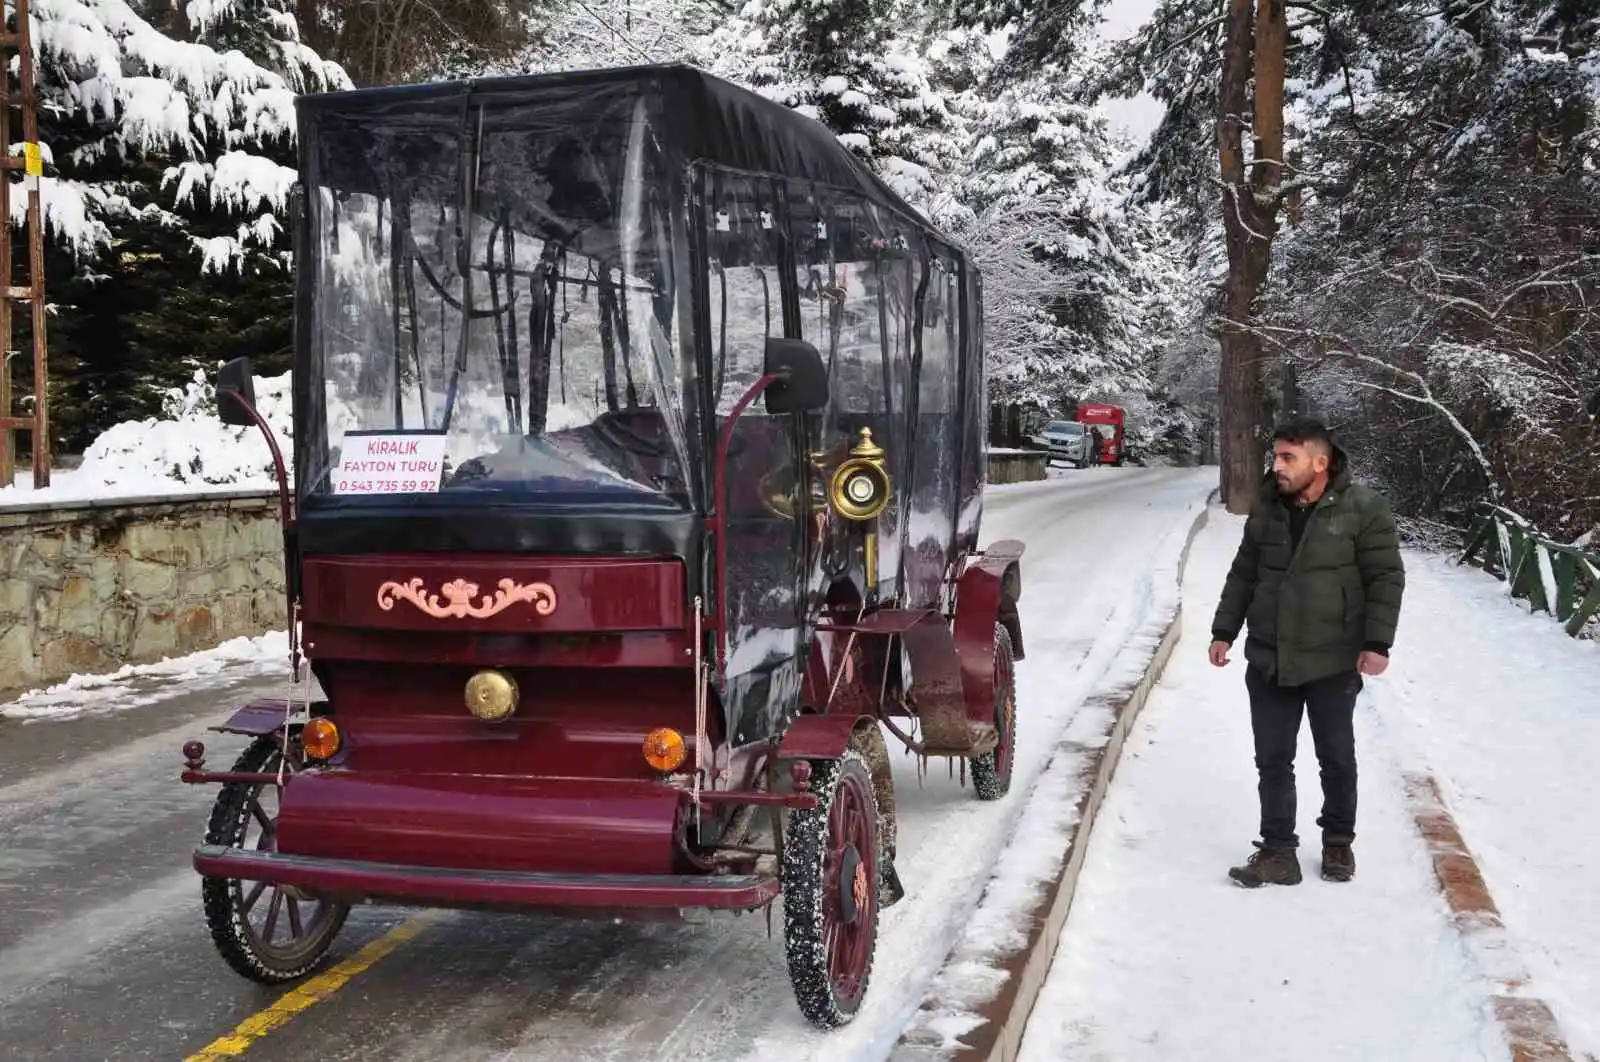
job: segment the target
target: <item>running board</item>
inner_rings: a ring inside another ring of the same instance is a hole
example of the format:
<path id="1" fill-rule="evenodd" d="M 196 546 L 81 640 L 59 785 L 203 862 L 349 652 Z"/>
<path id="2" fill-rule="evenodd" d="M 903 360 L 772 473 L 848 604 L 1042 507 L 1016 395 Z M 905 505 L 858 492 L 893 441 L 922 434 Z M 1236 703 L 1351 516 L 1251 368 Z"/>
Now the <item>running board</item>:
<path id="1" fill-rule="evenodd" d="M 620 908 L 750 910 L 769 904 L 781 891 L 777 876 L 735 875 L 608 875 L 486 870 L 400 865 L 305 856 L 204 844 L 194 850 L 193 865 L 201 875 L 290 886 L 343 901 L 392 901 L 443 907 L 493 905 L 527 908 Z"/>

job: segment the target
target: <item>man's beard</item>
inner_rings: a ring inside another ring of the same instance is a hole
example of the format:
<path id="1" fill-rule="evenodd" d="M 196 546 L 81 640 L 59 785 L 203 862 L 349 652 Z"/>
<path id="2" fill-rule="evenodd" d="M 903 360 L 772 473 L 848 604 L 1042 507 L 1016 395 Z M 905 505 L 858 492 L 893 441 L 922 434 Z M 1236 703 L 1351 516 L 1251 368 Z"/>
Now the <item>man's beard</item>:
<path id="1" fill-rule="evenodd" d="M 1299 484 L 1294 484 L 1284 476 L 1280 475 L 1275 477 L 1280 493 L 1287 497 L 1299 497 L 1310 484 L 1310 478 Z"/>

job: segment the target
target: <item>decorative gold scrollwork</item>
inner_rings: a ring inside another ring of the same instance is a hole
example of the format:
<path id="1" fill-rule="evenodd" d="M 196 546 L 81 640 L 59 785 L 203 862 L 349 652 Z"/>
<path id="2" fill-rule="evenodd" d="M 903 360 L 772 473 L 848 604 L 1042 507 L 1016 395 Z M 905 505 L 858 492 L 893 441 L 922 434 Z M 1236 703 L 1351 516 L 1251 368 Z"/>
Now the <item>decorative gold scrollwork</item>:
<path id="1" fill-rule="evenodd" d="M 555 589 L 547 583 L 539 582 L 520 585 L 510 578 L 500 579 L 494 596 L 486 595 L 475 605 L 472 600 L 479 592 L 478 584 L 462 579 L 455 579 L 441 587 L 442 599 L 423 590 L 424 579 L 413 578 L 404 583 L 389 581 L 382 584 L 377 591 L 377 605 L 384 611 L 392 610 L 397 599 L 407 601 L 429 616 L 440 619 L 455 618 L 489 618 L 518 603 L 531 602 L 537 615 L 546 616 L 554 612 L 557 602 Z"/>

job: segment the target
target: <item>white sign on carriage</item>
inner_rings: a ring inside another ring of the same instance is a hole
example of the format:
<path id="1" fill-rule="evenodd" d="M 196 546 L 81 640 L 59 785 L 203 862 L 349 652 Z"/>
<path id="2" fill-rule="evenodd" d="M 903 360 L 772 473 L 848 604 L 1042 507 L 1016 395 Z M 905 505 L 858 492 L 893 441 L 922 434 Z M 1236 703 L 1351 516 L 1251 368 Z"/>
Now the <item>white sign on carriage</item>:
<path id="1" fill-rule="evenodd" d="M 437 492 L 441 484 L 446 438 L 442 433 L 415 434 L 407 433 L 352 433 L 344 436 L 341 444 L 340 463 L 334 477 L 333 489 L 336 494 L 383 494 Z"/>

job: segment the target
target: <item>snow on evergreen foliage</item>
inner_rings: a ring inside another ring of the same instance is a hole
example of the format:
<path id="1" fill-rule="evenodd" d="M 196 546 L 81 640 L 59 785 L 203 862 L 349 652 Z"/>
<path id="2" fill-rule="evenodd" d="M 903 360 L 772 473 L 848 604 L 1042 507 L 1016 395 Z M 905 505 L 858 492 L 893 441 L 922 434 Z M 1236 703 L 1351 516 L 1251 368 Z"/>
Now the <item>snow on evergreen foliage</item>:
<path id="1" fill-rule="evenodd" d="M 1157 212 L 1129 202 L 1133 186 L 1113 170 L 1129 149 L 1093 109 L 1073 101 L 1081 74 L 1052 66 L 1022 80 L 992 77 L 1006 62 L 1002 36 L 949 24 L 941 10 L 902 0 L 850 0 L 811 5 L 794 0 L 747 0 L 736 19 L 719 34 L 713 70 L 823 122 L 910 203 L 964 244 L 985 274 L 985 334 L 995 401 L 1018 401 L 1041 411 L 1067 412 L 1089 398 L 1139 405 L 1158 389 L 1153 376 L 1180 317 L 1172 299 L 1186 287 L 1181 258 Z"/>
<path id="2" fill-rule="evenodd" d="M 992 361 L 993 397 L 1059 413 L 1090 397 L 1169 410 L 1156 378 L 1181 316 L 1172 299 L 1189 288 L 1160 209 L 1131 203 L 1136 186 L 1114 170 L 1129 148 L 1077 97 L 1085 74 L 1064 59 L 1030 77 L 994 77 L 1008 62 L 1006 17 L 976 17 L 914 0 L 742 0 L 730 11 L 717 0 L 551 0 L 529 15 L 531 49 L 494 69 L 440 70 L 438 75 L 497 74 L 662 62 L 692 63 L 817 118 L 915 208 L 964 244 L 985 273 L 987 347 Z M 291 0 L 34 0 L 45 175 L 42 192 L 51 237 L 68 253 L 75 286 L 52 289 L 66 313 L 85 322 L 100 281 L 114 275 L 130 305 L 149 304 L 147 289 L 175 293 L 154 315 L 136 316 L 115 357 L 84 355 L 82 378 L 58 408 L 103 427 L 97 395 L 133 393 L 140 370 L 156 389 L 227 353 L 285 354 L 277 330 L 232 349 L 213 342 L 239 322 L 287 320 L 287 199 L 294 180 L 295 93 L 349 87 L 349 77 L 304 44 Z M 248 293 L 228 286 L 236 277 L 255 278 Z M 189 352 L 190 336 L 205 336 L 212 345 Z M 27 199 L 16 190 L 11 203 L 19 220 Z M 160 401 L 151 391 L 139 408 L 153 413 Z M 94 333 L 74 332 L 68 342 L 83 347 Z"/>
<path id="3" fill-rule="evenodd" d="M 270 451 L 256 428 L 225 426 L 218 418 L 214 387 L 204 370 L 198 370 L 184 388 L 167 389 L 161 416 L 119 423 L 100 435 L 85 451 L 83 461 L 76 474 L 78 480 L 121 490 L 136 489 L 150 479 L 185 486 L 226 486 L 271 488 L 275 484 Z M 290 373 L 255 380 L 257 406 L 281 442 L 286 463 L 292 468 L 293 434 Z"/>
<path id="4" fill-rule="evenodd" d="M 1054 68 L 1004 87 L 992 77 L 1005 61 L 1007 33 L 916 0 L 744 0 L 729 19 L 706 0 L 558 1 L 543 17 L 540 45 L 520 60 L 522 70 L 548 70 L 666 61 L 690 62 L 822 122 L 911 205 L 966 246 L 984 272 L 986 335 L 995 399 L 1063 411 L 1090 397 L 1171 410 L 1154 378 L 1182 313 L 1173 303 L 1189 286 L 1161 209 L 1128 204 L 1133 185 L 1112 171 L 1129 149 L 1091 108 L 1071 101 L 1082 75 Z M 1175 423 L 1165 413 L 1151 429 L 1163 433 Z"/>
<path id="5" fill-rule="evenodd" d="M 749 0 L 718 34 L 711 70 L 823 123 L 848 147 L 876 166 L 881 176 L 910 200 L 921 197 L 932 184 L 931 157 L 925 153 L 921 134 L 945 128 L 951 120 L 943 99 L 932 84 L 923 9 L 907 0 Z"/>
<path id="6" fill-rule="evenodd" d="M 509 63 L 484 72 L 492 74 L 541 72 L 605 68 L 651 63 L 685 63 L 709 68 L 713 54 L 712 33 L 727 20 L 727 10 L 715 0 L 548 0 L 533 17 L 537 43 Z"/>
<path id="7" fill-rule="evenodd" d="M 1114 166 L 1128 148 L 1093 109 L 1070 100 L 1058 87 L 1069 80 L 1053 70 L 1000 92 L 977 131 L 963 183 L 963 199 L 972 209 L 971 219 L 961 230 L 986 276 L 986 338 L 991 358 L 995 397 L 1045 410 L 1071 410 L 1079 401 L 1100 400 L 1135 406 L 1157 388 L 1154 377 L 1183 312 L 1175 302 L 1187 286 L 1180 257 L 1158 209 L 1130 203 L 1131 182 L 1114 174 Z"/>
<path id="8" fill-rule="evenodd" d="M 51 235 L 84 261 L 111 250 L 118 223 L 145 222 L 188 232 L 198 207 L 226 216 L 233 222 L 222 231 L 194 231 L 192 244 L 208 269 L 236 268 L 276 249 L 290 172 L 282 164 L 294 142 L 294 93 L 349 85 L 342 71 L 302 46 L 288 0 L 191 0 L 185 11 L 193 40 L 180 39 L 157 28 L 126 0 L 34 0 L 32 26 L 39 80 L 41 139 L 49 165 L 40 193 Z M 14 188 L 11 201 L 14 218 L 21 219 L 27 198 Z M 162 197 L 140 194 L 139 185 L 155 183 Z"/>
<path id="9" fill-rule="evenodd" d="M 1593 460 L 1595 422 L 1586 405 L 1600 392 L 1600 350 L 1593 309 L 1600 284 L 1600 24 L 1593 2 L 1549 4 L 1543 0 L 1440 4 L 1419 0 L 1379 4 L 1316 4 L 1290 8 L 1284 179 L 1294 192 L 1257 314 L 1271 415 L 1287 368 L 1298 375 L 1301 408 L 1315 408 L 1349 430 L 1358 466 L 1385 486 L 1400 512 L 1455 519 L 1474 501 L 1494 497 L 1545 527 L 1600 524 L 1600 467 Z M 1115 49 L 1093 89 L 1120 95 L 1143 88 L 1167 105 L 1163 123 L 1133 163 L 1142 199 L 1167 201 L 1192 245 L 1196 278 L 1211 283 L 1219 223 L 1214 127 L 1222 37 L 1215 0 L 1160 0 L 1149 24 Z M 1191 342 L 1166 369 L 1169 383 L 1191 393 L 1214 371 L 1214 343 Z M 1191 333 L 1200 334 L 1216 307 L 1200 302 Z"/>

